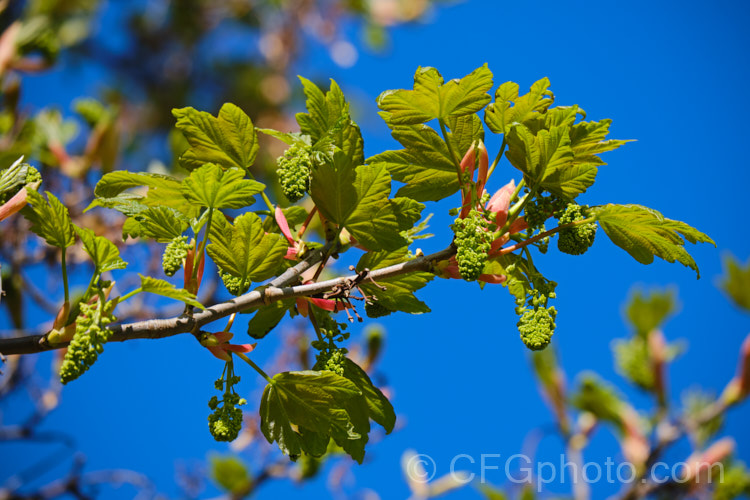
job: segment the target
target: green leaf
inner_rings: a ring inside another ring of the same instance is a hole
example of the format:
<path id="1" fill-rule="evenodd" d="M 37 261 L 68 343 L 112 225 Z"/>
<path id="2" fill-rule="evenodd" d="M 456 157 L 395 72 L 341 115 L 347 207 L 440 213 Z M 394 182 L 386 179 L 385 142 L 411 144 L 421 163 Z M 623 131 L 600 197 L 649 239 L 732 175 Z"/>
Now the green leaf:
<path id="1" fill-rule="evenodd" d="M 31 222 L 31 230 L 46 241 L 49 245 L 64 249 L 76 243 L 73 227 L 68 210 L 52 193 L 46 191 L 47 201 L 43 196 L 33 189 L 27 189 L 27 197 L 29 206 L 23 208 L 23 216 Z"/>
<path id="2" fill-rule="evenodd" d="M 152 293 L 181 301 L 188 305 L 204 309 L 206 308 L 201 303 L 197 301 L 196 296 L 184 289 L 179 289 L 170 283 L 164 280 L 144 276 L 139 274 L 141 281 L 141 287 L 142 291 Z"/>
<path id="3" fill-rule="evenodd" d="M 287 312 L 295 303 L 295 299 L 286 299 L 273 302 L 266 306 L 259 308 L 256 313 L 251 319 L 248 324 L 248 335 L 255 339 L 262 339 L 281 322 Z"/>
<path id="4" fill-rule="evenodd" d="M 118 248 L 115 244 L 106 238 L 101 236 L 96 236 L 92 230 L 72 225 L 81 240 L 85 251 L 91 258 L 97 273 L 101 273 L 116 269 L 123 269 L 128 265 L 120 257 Z"/>
<path id="5" fill-rule="evenodd" d="M 368 409 L 369 417 L 384 428 L 388 435 L 393 429 L 396 421 L 396 415 L 390 402 L 385 396 L 380 389 L 375 386 L 365 371 L 349 358 L 345 358 L 344 375 L 348 380 L 353 382 L 362 393 L 366 401 Z"/>
<path id="6" fill-rule="evenodd" d="M 622 430 L 622 415 L 629 406 L 626 402 L 624 402 L 613 386 L 601 380 L 594 373 L 587 373 L 582 376 L 576 392 L 571 399 L 571 404 L 575 407 L 581 410 L 590 412 L 600 420 L 612 423 Z"/>
<path id="7" fill-rule="evenodd" d="M 406 147 L 405 149 L 394 151 L 386 151 L 368 159 L 367 164 L 374 165 L 380 163 L 384 164 L 394 179 L 407 185 L 397 191 L 397 196 L 409 197 L 418 201 L 438 201 L 451 195 L 459 190 L 457 168 L 445 143 L 433 129 L 425 125 L 395 127 L 392 132 L 393 137 Z"/>
<path id="8" fill-rule="evenodd" d="M 308 113 L 297 113 L 296 118 L 302 134 L 310 137 L 313 144 L 313 149 L 324 153 L 328 156 L 332 155 L 335 149 L 339 148 L 354 166 L 364 163 L 363 141 L 359 127 L 350 119 L 349 106 L 340 88 L 335 81 L 331 80 L 330 89 L 326 94 L 316 85 L 307 79 L 300 77 L 307 100 L 306 104 Z"/>
<path id="9" fill-rule="evenodd" d="M 275 138 L 291 146 L 295 144 L 311 146 L 311 136 L 296 132 L 288 133 L 277 131 L 273 129 L 263 128 L 256 128 L 256 131 L 260 132 Z"/>
<path id="10" fill-rule="evenodd" d="M 95 194 L 98 198 L 87 209 L 97 205 L 105 206 L 116 209 L 129 216 L 138 210 L 141 205 L 156 207 L 168 207 L 173 208 L 190 218 L 198 216 L 199 208 L 192 205 L 183 197 L 181 182 L 173 177 L 159 174 L 116 171 L 104 175 L 95 188 Z M 146 197 L 124 193 L 126 189 L 147 185 L 149 189 Z"/>
<path id="11" fill-rule="evenodd" d="M 731 255 L 725 255 L 723 260 L 724 268 L 724 275 L 723 280 L 719 283 L 722 289 L 734 302 L 739 307 L 746 311 L 750 311 L 750 260 L 743 266 L 739 263 L 737 259 Z"/>
<path id="12" fill-rule="evenodd" d="M 474 114 L 459 116 L 451 116 L 446 119 L 446 123 L 450 131 L 448 134 L 448 140 L 459 157 L 463 157 L 472 145 L 477 141 L 484 140 L 484 127 L 481 120 L 478 115 Z"/>
<path id="13" fill-rule="evenodd" d="M 612 344 L 612 348 L 615 360 L 615 364 L 617 372 L 637 386 L 647 391 L 654 389 L 654 371 L 652 365 L 651 357 L 646 338 L 637 336 L 627 339 L 615 339 Z"/>
<path id="14" fill-rule="evenodd" d="M 604 152 L 611 151 L 618 148 L 632 140 L 605 140 L 607 133 L 608 135 L 612 119 L 605 119 L 597 122 L 582 122 L 572 126 L 570 132 L 571 147 L 574 154 L 576 163 L 587 163 L 596 166 L 607 165 L 597 155 Z"/>
<path id="15" fill-rule="evenodd" d="M 256 282 L 262 281 L 272 276 L 278 268 L 280 259 L 286 254 L 288 244 L 285 238 L 278 234 L 265 234 L 260 218 L 254 212 L 248 212 L 235 218 L 234 225 L 229 226 L 223 218 L 217 218 L 217 223 L 212 226 L 210 238 L 211 242 L 207 247 L 207 252 L 218 266 L 224 271 L 244 280 L 249 279 Z"/>
<path id="16" fill-rule="evenodd" d="M 389 90 L 382 93 L 377 99 L 378 107 L 389 114 L 388 125 L 410 125 L 423 123 L 435 119 L 445 120 L 450 116 L 459 116 L 475 113 L 483 108 L 491 99 L 487 93 L 493 85 L 491 72 L 486 64 L 461 79 L 455 79 L 443 84 L 443 78 L 435 68 L 427 67 L 418 68 L 414 77 L 414 90 Z"/>
<path id="17" fill-rule="evenodd" d="M 140 236 L 151 238 L 160 243 L 167 243 L 179 236 L 189 227 L 189 220 L 181 212 L 169 207 L 151 207 L 144 211 L 137 214 L 134 218 L 139 222 L 140 230 Z"/>
<path id="18" fill-rule="evenodd" d="M 526 124 L 550 107 L 554 101 L 554 94 L 549 90 L 550 82 L 546 77 L 539 80 L 532 85 L 529 93 L 523 96 L 518 97 L 519 85 L 510 81 L 500 85 L 495 94 L 495 101 L 487 106 L 485 114 L 485 122 L 493 133 L 500 134 L 508 133 L 514 123 Z"/>
<path id="19" fill-rule="evenodd" d="M 215 163 L 225 169 L 236 167 L 248 173 L 256 158 L 259 147 L 257 139 L 257 134 L 250 119 L 240 108 L 233 104 L 227 103 L 222 106 L 216 118 L 209 113 L 196 110 L 190 107 L 179 109 L 173 109 L 172 113 L 177 120 L 176 126 L 183 134 L 191 146 L 180 158 L 180 162 L 186 169 L 191 170 L 202 167 L 205 163 Z"/>
<path id="20" fill-rule="evenodd" d="M 390 177 L 385 166 L 381 164 L 353 167 L 341 153 L 337 150 L 332 162 L 326 162 L 316 167 L 314 171 L 310 189 L 310 195 L 323 215 L 330 221 L 346 228 L 361 245 L 371 250 L 394 250 L 406 245 L 406 240 L 399 232 L 408 228 L 404 227 L 414 215 L 396 215 L 396 209 L 406 205 L 399 201 L 392 202 L 388 198 L 391 190 Z M 410 212 L 417 209 L 417 205 L 410 205 Z"/>
<path id="21" fill-rule="evenodd" d="M 239 494 L 248 490 L 252 483 L 252 479 L 244 462 L 237 457 L 232 455 L 221 456 L 216 454 L 209 457 L 211 479 L 223 490 L 228 493 Z"/>
<path id="22" fill-rule="evenodd" d="M 512 127 L 507 136 L 508 149 L 506 155 L 513 166 L 523 172 L 529 186 L 541 187 L 553 193 L 569 197 L 565 190 L 576 191 L 575 187 L 583 185 L 583 190 L 593 183 L 593 178 L 587 178 L 584 171 L 573 174 L 567 172 L 571 167 L 573 159 L 567 127 L 554 127 L 549 130 L 539 130 L 536 136 L 525 125 L 517 125 Z M 579 190 L 575 194 L 583 192 Z"/>
<path id="23" fill-rule="evenodd" d="M 416 272 L 377 280 L 377 284 L 386 287 L 385 291 L 367 279 L 360 286 L 365 294 L 369 296 L 374 296 L 379 304 L 392 311 L 400 311 L 413 314 L 418 314 L 430 312 L 430 308 L 423 302 L 416 298 L 414 292 L 422 288 L 435 277 L 433 273 Z M 356 267 L 359 272 L 365 269 L 373 270 L 408 261 L 408 252 L 406 247 L 391 252 L 382 251 L 374 252 L 368 252 L 361 257 Z"/>
<path id="24" fill-rule="evenodd" d="M 303 440 L 297 428 L 333 437 L 341 447 L 348 442 L 362 439 L 362 424 L 356 416 L 355 405 L 365 406 L 362 394 L 355 384 L 343 377 L 331 372 L 307 371 L 281 373 L 274 376 L 263 392 L 260 408 L 261 430 L 269 443 L 277 442 L 282 452 L 295 459 L 303 452 L 313 455 L 320 455 L 320 449 Z"/>
<path id="25" fill-rule="evenodd" d="M 671 263 L 676 261 L 696 271 L 698 278 L 700 277 L 698 267 L 694 260 L 684 248 L 685 240 L 694 244 L 698 242 L 716 244 L 710 237 L 683 222 L 667 219 L 658 211 L 638 205 L 619 205 L 610 204 L 594 208 L 592 212 L 610 239 L 618 246 L 622 248 L 640 263 L 649 264 L 653 262 L 655 255 Z"/>
<path id="26" fill-rule="evenodd" d="M 104 175 L 99 181 L 95 188 L 95 195 L 100 198 L 110 198 L 115 197 L 124 191 L 131 188 L 139 186 L 148 186 L 149 188 L 162 189 L 171 192 L 169 193 L 179 192 L 180 188 L 180 182 L 176 179 L 170 176 L 151 173 L 141 173 L 125 171 L 116 171 Z"/>
<path id="27" fill-rule="evenodd" d="M 244 173 L 241 169 L 232 168 L 224 170 L 217 165 L 208 163 L 196 169 L 183 181 L 181 193 L 189 202 L 203 207 L 237 209 L 251 205 L 255 202 L 253 195 L 262 192 L 265 186 L 257 181 L 244 179 Z"/>
<path id="28" fill-rule="evenodd" d="M 632 294 L 626 306 L 626 315 L 630 323 L 635 329 L 638 335 L 645 338 L 648 333 L 657 328 L 661 328 L 668 318 L 676 312 L 677 306 L 676 292 L 673 290 L 663 290 L 665 291 L 654 290 L 648 295 L 641 290 L 636 290 Z"/>

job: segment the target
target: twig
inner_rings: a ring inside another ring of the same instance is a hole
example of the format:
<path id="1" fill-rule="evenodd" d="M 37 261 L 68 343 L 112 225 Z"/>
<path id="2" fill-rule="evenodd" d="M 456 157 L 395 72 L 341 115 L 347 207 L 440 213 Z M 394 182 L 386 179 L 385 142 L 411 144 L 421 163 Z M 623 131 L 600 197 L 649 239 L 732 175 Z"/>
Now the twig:
<path id="1" fill-rule="evenodd" d="M 190 332 L 195 326 L 199 327 L 235 313 L 251 308 L 260 307 L 281 299 L 314 295 L 324 293 L 347 281 L 356 279 L 356 274 L 312 284 L 293 286 L 287 286 L 298 281 L 301 274 L 319 262 L 328 250 L 328 245 L 315 251 L 304 261 L 289 269 L 265 286 L 231 300 L 209 307 L 190 316 L 185 315 L 166 319 L 154 319 L 122 325 L 113 325 L 108 328 L 113 332 L 109 342 L 120 342 L 135 339 L 159 339 Z M 420 271 L 431 271 L 434 262 L 447 259 L 455 254 L 455 248 L 451 246 L 438 252 L 394 265 L 371 271 L 368 275 L 373 279 L 380 279 Z M 26 354 L 37 353 L 66 347 L 68 343 L 48 344 L 45 335 L 31 335 L 18 338 L 0 339 L 0 351 L 4 354 Z"/>

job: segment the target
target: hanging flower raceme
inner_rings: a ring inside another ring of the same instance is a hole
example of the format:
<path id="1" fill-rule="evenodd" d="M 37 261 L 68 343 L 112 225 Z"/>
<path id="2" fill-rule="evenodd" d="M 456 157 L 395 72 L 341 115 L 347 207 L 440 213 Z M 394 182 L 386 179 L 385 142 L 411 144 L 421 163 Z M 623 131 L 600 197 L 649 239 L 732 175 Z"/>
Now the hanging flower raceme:
<path id="1" fill-rule="evenodd" d="M 231 352 L 246 353 L 251 352 L 257 344 L 244 344 L 238 345 L 229 343 L 233 336 L 231 332 L 225 331 L 213 334 L 208 334 L 201 342 L 213 355 L 219 359 L 226 361 L 231 361 Z"/>

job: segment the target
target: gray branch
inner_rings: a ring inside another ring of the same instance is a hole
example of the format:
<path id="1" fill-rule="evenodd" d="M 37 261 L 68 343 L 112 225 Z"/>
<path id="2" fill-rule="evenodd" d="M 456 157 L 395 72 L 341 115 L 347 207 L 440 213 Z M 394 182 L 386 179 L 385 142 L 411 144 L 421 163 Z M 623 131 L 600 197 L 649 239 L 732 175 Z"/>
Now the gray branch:
<path id="1" fill-rule="evenodd" d="M 281 299 L 317 295 L 331 290 L 338 285 L 344 285 L 357 275 L 344 276 L 326 281 L 301 285 L 289 286 L 300 281 L 300 275 L 321 261 L 329 246 L 313 251 L 304 261 L 289 269 L 266 285 L 231 300 L 217 304 L 189 315 L 185 314 L 167 319 L 153 319 L 121 325 L 113 325 L 109 327 L 113 333 L 109 341 L 120 342 L 135 339 L 159 339 L 190 332 L 209 323 L 247 309 L 261 307 Z M 450 246 L 444 250 L 387 267 L 371 271 L 369 275 L 373 280 L 377 280 L 399 275 L 422 271 L 431 272 L 435 262 L 449 258 L 455 253 L 455 248 Z M 16 354 L 32 354 L 66 347 L 67 343 L 50 344 L 46 340 L 46 335 L 29 335 L 21 337 L 0 339 L 0 353 L 7 355 Z"/>

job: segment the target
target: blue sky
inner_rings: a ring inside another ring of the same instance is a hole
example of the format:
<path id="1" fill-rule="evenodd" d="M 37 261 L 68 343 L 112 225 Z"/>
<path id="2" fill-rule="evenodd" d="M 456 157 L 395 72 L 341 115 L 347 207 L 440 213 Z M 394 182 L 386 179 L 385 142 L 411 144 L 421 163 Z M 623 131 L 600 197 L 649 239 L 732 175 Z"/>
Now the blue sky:
<path id="1" fill-rule="evenodd" d="M 682 311 L 664 328 L 667 339 L 685 339 L 690 347 L 669 369 L 670 397 L 677 402 L 685 389 L 698 385 L 719 392 L 734 373 L 739 345 L 750 329 L 750 318 L 733 307 L 716 287 L 723 253 L 732 253 L 745 262 L 750 255 L 750 242 L 743 228 L 749 181 L 745 146 L 750 130 L 746 116 L 750 7 L 746 2 L 508 2 L 472 0 L 439 8 L 428 23 L 393 29 L 391 46 L 385 53 L 362 52 L 355 66 L 345 69 L 335 66 L 321 49 L 310 47 L 310 58 L 297 69 L 304 76 L 317 79 L 334 78 L 352 99 L 355 116 L 363 130 L 367 155 L 398 147 L 376 114 L 375 97 L 386 88 L 410 88 L 417 66 L 436 66 L 446 79 L 462 76 L 486 62 L 495 75 L 495 85 L 511 79 L 525 89 L 538 78 L 549 76 L 559 105 L 580 104 L 592 119 L 613 118 L 611 137 L 638 140 L 603 156 L 609 165 L 601 168 L 596 186 L 581 198 L 587 203 L 640 203 L 705 231 L 717 241 L 718 249 L 705 245 L 689 248 L 701 269 L 702 279 L 679 264 L 640 265 L 600 233 L 593 248 L 582 258 L 559 254 L 554 248 L 534 261 L 557 286 L 558 327 L 553 340 L 573 386 L 576 374 L 590 369 L 617 383 L 635 404 L 646 405 L 649 400 L 626 385 L 611 367 L 610 341 L 628 334 L 621 307 L 633 287 L 677 287 Z M 388 333 L 387 347 L 380 370 L 387 378 L 402 428 L 368 449 L 368 465 L 352 468 L 357 483 L 351 490 L 373 489 L 383 498 L 405 498 L 409 493 L 401 475 L 399 459 L 406 448 L 432 456 L 439 475 L 446 473 L 455 455 L 501 454 L 498 463 L 523 450 L 530 432 L 553 423 L 531 376 L 528 354 L 518 337 L 513 302 L 504 288 L 437 279 L 418 295 L 434 310 L 423 316 L 395 315 L 381 321 Z M 166 495 L 175 495 L 174 464 L 203 461 L 208 453 L 228 449 L 213 442 L 205 427 L 206 403 L 222 367 L 187 338 L 179 337 L 157 342 L 145 341 L 111 345 L 91 374 L 65 388 L 62 406 L 43 424 L 45 429 L 64 430 L 74 436 L 91 469 L 123 467 L 146 472 Z M 454 199 L 445 204 L 429 204 L 424 213 L 435 213 L 430 227 L 437 237 L 420 243 L 426 253 L 444 248 L 450 241 L 448 209 L 459 202 Z M 724 433 L 736 437 L 740 458 L 750 461 L 749 405 L 730 412 Z M 260 497 L 286 495 L 305 498 L 326 496 L 323 478 L 301 489 L 282 481 L 264 487 Z M 607 431 L 599 429 L 587 459 L 621 458 L 617 445 Z M 28 80 L 27 101 L 44 106 L 49 83 L 68 82 L 63 75 Z M 559 440 L 549 436 L 540 443 L 538 459 L 555 461 L 562 450 Z M 259 398 L 260 378 L 247 371 L 240 386 L 250 400 Z M 492 178 L 491 190 L 520 175 L 505 161 Z M 11 449 L 7 445 L 0 455 L 0 471 L 10 467 Z M 597 498 L 617 491 L 609 484 L 594 485 Z M 489 482 L 504 484 L 503 470 L 487 472 Z M 468 487 L 445 498 L 477 498 Z M 689 451 L 681 444 L 669 456 L 681 460 Z M 275 352 L 273 345 L 260 348 L 259 360 Z M 496 138 L 487 139 L 491 157 L 500 145 Z M 39 356 L 39 367 L 49 365 L 49 355 Z M 562 485 L 552 485 L 552 492 L 567 491 Z"/>

